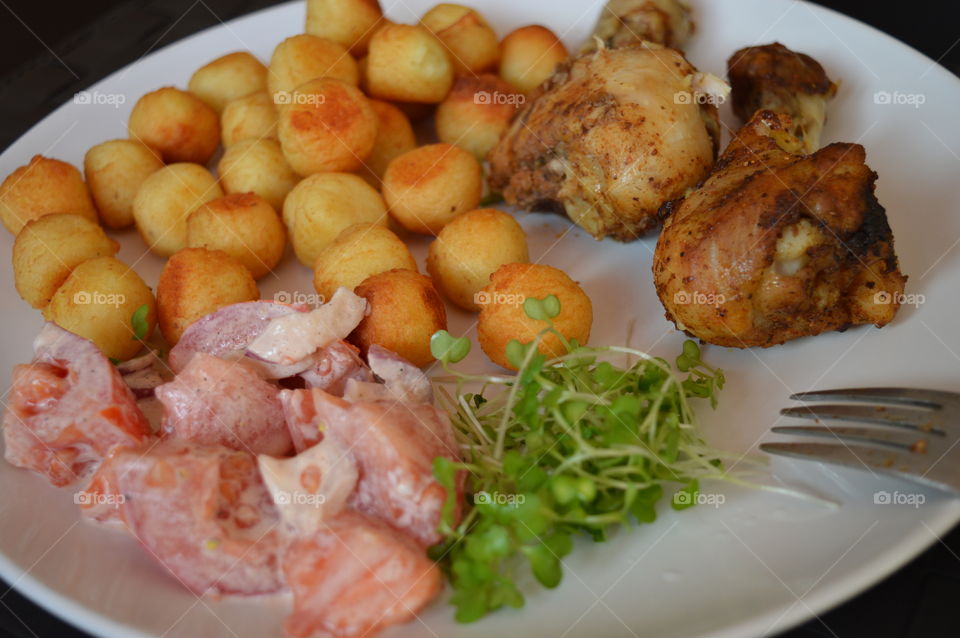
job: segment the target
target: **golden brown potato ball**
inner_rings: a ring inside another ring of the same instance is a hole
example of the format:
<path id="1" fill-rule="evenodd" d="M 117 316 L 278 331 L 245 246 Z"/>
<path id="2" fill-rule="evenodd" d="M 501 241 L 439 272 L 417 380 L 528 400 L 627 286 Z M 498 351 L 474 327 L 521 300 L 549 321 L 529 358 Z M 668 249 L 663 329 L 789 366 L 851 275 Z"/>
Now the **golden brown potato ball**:
<path id="1" fill-rule="evenodd" d="M 482 74 L 478 76 L 466 75 L 458 76 L 448 96 L 437 108 L 435 121 L 437 133 L 440 141 L 456 145 L 469 151 L 481 161 L 497 143 L 520 105 L 525 101 L 525 97 L 505 81 L 492 74 Z"/>
<path id="2" fill-rule="evenodd" d="M 134 270 L 113 257 L 105 256 L 87 260 L 77 265 L 56 292 L 44 310 L 45 319 L 95 343 L 110 358 L 124 360 L 133 357 L 142 348 L 133 324 L 133 314 L 145 304 L 148 309 L 145 317 L 146 331 L 142 336 L 145 340 L 152 334 L 156 323 L 156 302 L 150 289 Z"/>
<path id="3" fill-rule="evenodd" d="M 283 202 L 290 190 L 299 182 L 300 178 L 288 164 L 279 143 L 271 139 L 248 139 L 237 143 L 227 148 L 218 164 L 218 172 L 223 190 L 227 193 L 240 193 L 253 192 L 265 199 L 274 210 L 282 210 Z"/>
<path id="4" fill-rule="evenodd" d="M 305 176 L 321 172 L 358 170 L 373 148 L 377 129 L 377 116 L 368 100 L 358 88 L 335 79 L 321 78 L 303 84 L 293 92 L 289 103 L 280 105 L 278 132 L 284 154 L 291 167 L 299 174 Z"/>
<path id="5" fill-rule="evenodd" d="M 529 25 L 514 30 L 504 38 L 500 45 L 500 56 L 499 73 L 502 78 L 527 94 L 552 75 L 557 64 L 568 58 L 568 53 L 564 45 L 552 31 L 540 25 Z"/>
<path id="6" fill-rule="evenodd" d="M 417 264 L 406 244 L 384 225 L 373 223 L 362 223 L 350 226 L 341 232 L 334 241 L 321 251 L 314 264 L 314 287 L 324 299 L 330 299 L 337 288 L 344 287 L 352 290 L 370 276 L 394 269 L 405 269 L 417 272 Z"/>
<path id="7" fill-rule="evenodd" d="M 129 137 L 159 150 L 165 162 L 189 162 L 205 164 L 217 149 L 220 141 L 220 127 L 217 112 L 194 94 L 171 87 L 165 87 L 141 96 L 133 108 L 128 124 Z"/>
<path id="8" fill-rule="evenodd" d="M 276 103 L 283 103 L 294 89 L 311 80 L 323 77 L 333 78 L 352 85 L 357 85 L 359 81 L 359 74 L 356 62 L 344 47 L 330 40 L 307 34 L 299 34 L 286 39 L 277 46 L 272 55 L 268 80 L 268 91 Z"/>
<path id="9" fill-rule="evenodd" d="M 471 153 L 455 146 L 441 143 L 419 147 L 395 158 L 388 166 L 383 179 L 383 192 L 390 214 L 407 229 L 414 232 L 436 235 L 456 215 L 477 208 L 481 197 L 482 183 L 482 173 L 480 165 Z"/>
<path id="10" fill-rule="evenodd" d="M 495 67 L 499 57 L 499 51 L 497 35 L 483 17 L 474 9 L 456 4 L 442 3 L 435 6 L 424 15 L 420 23 L 436 35 L 447 48 L 456 73 L 461 74 L 473 74 Z"/>
<path id="11" fill-rule="evenodd" d="M 189 213 L 205 202 L 224 195 L 214 176 L 203 165 L 187 163 L 177 163 L 166 166 L 146 178 L 138 191 L 133 203 L 133 215 L 137 229 L 152 252 L 162 256 L 169 256 L 186 246 L 186 219 Z"/>
<path id="12" fill-rule="evenodd" d="M 228 147 L 242 140 L 253 139 L 277 138 L 277 109 L 270 95 L 265 91 L 260 91 L 242 97 L 229 102 L 224 109 L 221 118 L 221 131 L 223 146 Z"/>
<path id="13" fill-rule="evenodd" d="M 495 209 L 477 209 L 457 216 L 441 230 L 436 239 L 430 244 L 427 261 L 427 269 L 437 288 L 449 299 L 460 307 L 470 311 L 479 311 L 478 294 L 490 281 L 490 277 L 500 266 L 510 263 L 525 263 L 529 261 L 528 248 L 524 231 L 512 216 Z"/>
<path id="14" fill-rule="evenodd" d="M 369 40 L 373 33 L 384 19 L 378 0 L 307 0 L 306 33 L 328 39 L 349 49 L 353 55 L 362 56 L 366 51 Z"/>
<path id="15" fill-rule="evenodd" d="M 247 268 L 223 251 L 200 248 L 186 248 L 171 256 L 160 275 L 157 291 L 157 304 L 160 330 L 165 339 L 171 346 L 176 344 L 186 328 L 198 319 L 226 305 L 259 299 L 259 294 L 255 281 Z"/>
<path id="16" fill-rule="evenodd" d="M 363 222 L 387 225 L 386 207 L 380 194 L 364 180 L 356 175 L 344 173 L 320 173 L 304 179 L 288 194 L 283 211 L 283 219 L 287 227 L 297 258 L 306 266 L 313 267 L 318 255 L 346 228 L 354 224 Z"/>
<path id="17" fill-rule="evenodd" d="M 525 299 L 532 298 L 542 299 L 554 294 L 560 302 L 560 314 L 553 318 L 553 327 L 569 340 L 575 338 L 581 345 L 588 342 L 592 321 L 592 305 L 590 299 L 577 283 L 561 270 L 544 264 L 504 264 L 491 277 L 491 281 L 477 297 L 481 309 L 478 321 L 478 338 L 482 349 L 492 361 L 506 368 L 515 369 L 506 358 L 506 345 L 514 339 L 522 343 L 530 343 L 547 326 L 546 321 L 528 318 L 523 306 Z M 557 335 L 549 334 L 540 342 L 539 351 L 549 357 L 559 356 L 567 352 Z"/>
<path id="18" fill-rule="evenodd" d="M 194 72 L 188 83 L 188 90 L 198 97 L 220 114 L 229 102 L 252 93 L 265 90 L 267 86 L 267 67 L 249 52 L 242 51 L 228 54 L 216 59 Z"/>
<path id="19" fill-rule="evenodd" d="M 0 185 L 0 218 L 7 230 L 16 236 L 27 222 L 51 213 L 73 213 L 97 222 L 97 212 L 87 186 L 78 170 L 68 163 L 36 155 L 29 163 L 14 170 Z"/>
<path id="20" fill-rule="evenodd" d="M 44 308 L 75 266 L 91 258 L 115 255 L 119 248 L 119 244 L 107 236 L 99 225 L 89 219 L 78 215 L 57 213 L 48 215 L 29 221 L 17 236 L 14 243 L 12 257 L 15 286 L 22 298 L 35 308 Z"/>
<path id="21" fill-rule="evenodd" d="M 444 99 L 453 82 L 454 70 L 446 49 L 439 39 L 424 27 L 396 24 L 386 26 L 376 31 L 370 41 L 365 71 L 366 87 L 371 96 L 387 100 L 426 103 L 438 103 Z"/>
<path id="22" fill-rule="evenodd" d="M 370 345 L 377 344 L 396 353 L 421 368 L 434 361 L 430 349 L 430 338 L 436 331 L 446 329 L 447 323 L 444 304 L 429 278 L 412 270 L 395 269 L 371 276 L 356 287 L 355 293 L 368 301 L 368 313 L 351 335 L 349 339 L 365 353 Z"/>
<path id="23" fill-rule="evenodd" d="M 187 246 L 223 251 L 241 263 L 258 279 L 273 270 L 282 257 L 286 240 L 286 231 L 278 215 L 266 200 L 252 192 L 230 194 L 198 206 L 187 218 Z"/>
<path id="24" fill-rule="evenodd" d="M 392 104 L 378 100 L 369 101 L 378 118 L 378 128 L 373 148 L 365 161 L 364 165 L 359 174 L 373 186 L 379 190 L 387 166 L 392 159 L 416 147 L 416 140 L 414 131 L 410 122 L 401 110 Z"/>
<path id="25" fill-rule="evenodd" d="M 123 228 L 133 224 L 132 204 L 137 192 L 145 179 L 164 165 L 157 151 L 138 141 L 127 139 L 119 139 L 104 142 L 90 148 L 84 157 L 84 171 L 87 183 L 100 215 L 102 223 L 111 228 Z"/>

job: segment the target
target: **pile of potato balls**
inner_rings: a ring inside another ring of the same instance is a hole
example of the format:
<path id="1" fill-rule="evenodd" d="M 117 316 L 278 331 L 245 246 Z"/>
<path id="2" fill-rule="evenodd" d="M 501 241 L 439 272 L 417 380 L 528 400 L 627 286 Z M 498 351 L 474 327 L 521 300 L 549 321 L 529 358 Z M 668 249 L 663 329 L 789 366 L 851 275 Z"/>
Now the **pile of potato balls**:
<path id="1" fill-rule="evenodd" d="M 454 4 L 438 4 L 413 25 L 386 20 L 376 0 L 307 0 L 306 32 L 280 42 L 267 65 L 248 52 L 228 53 L 195 71 L 186 90 L 165 86 L 140 97 L 128 118 L 128 138 L 106 141 L 87 150 L 82 171 L 64 162 L 37 155 L 0 184 L 0 219 L 14 236 L 13 267 L 17 291 L 47 319 L 94 342 L 117 361 L 134 357 L 157 325 L 168 345 L 174 345 L 191 322 L 225 305 L 259 298 L 256 280 L 272 272 L 284 255 L 288 237 L 297 260 L 313 270 L 315 289 L 326 299 L 341 285 L 368 299 L 369 313 L 349 339 L 362 350 L 375 342 L 422 366 L 431 362 L 429 337 L 448 323 L 443 299 L 478 315 L 480 344 L 493 361 L 509 368 L 504 348 L 511 339 L 530 341 L 546 325 L 524 314 L 522 299 L 556 294 L 563 309 L 553 323 L 566 336 L 586 343 L 592 322 L 591 302 L 582 289 L 561 270 L 530 262 L 525 232 L 510 214 L 482 206 L 485 159 L 528 94 L 549 77 L 568 53 L 556 35 L 541 25 L 520 27 L 501 40 L 477 10 Z M 119 246 L 104 230 L 135 226 L 149 250 L 167 259 L 155 292 L 129 267 L 115 258 Z M 433 235 L 424 276 L 402 237 L 412 234 Z M 433 117 L 437 143 L 418 145 L 413 125 Z M 542 351 L 559 355 L 560 341 L 545 340 Z M 133 315 L 137 309 L 148 330 L 135 329 Z"/>

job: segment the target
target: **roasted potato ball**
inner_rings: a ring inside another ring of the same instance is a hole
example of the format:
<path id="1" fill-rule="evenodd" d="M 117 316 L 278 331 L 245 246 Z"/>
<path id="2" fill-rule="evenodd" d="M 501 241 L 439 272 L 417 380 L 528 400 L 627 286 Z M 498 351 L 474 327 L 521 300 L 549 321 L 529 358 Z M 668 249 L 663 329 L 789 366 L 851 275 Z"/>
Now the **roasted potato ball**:
<path id="1" fill-rule="evenodd" d="M 379 193 L 359 176 L 345 173 L 320 173 L 304 179 L 288 194 L 283 210 L 283 220 L 287 226 L 296 255 L 303 265 L 312 267 L 320 253 L 348 226 L 364 222 L 387 225 L 386 207 Z"/>
<path id="2" fill-rule="evenodd" d="M 175 345 L 186 328 L 196 320 L 226 305 L 259 299 L 259 293 L 255 282 L 249 271 L 239 262 L 224 252 L 202 248 L 186 248 L 171 256 L 160 275 L 157 291 L 157 303 L 160 331 L 170 346 Z"/>
<path id="3" fill-rule="evenodd" d="M 188 214 L 204 202 L 223 196 L 223 192 L 213 175 L 202 165 L 188 163 L 177 163 L 166 166 L 146 178 L 138 191 L 133 203 L 133 214 L 136 226 L 151 251 L 162 256 L 169 256 L 186 246 L 186 219 Z"/>
<path id="4" fill-rule="evenodd" d="M 299 34 L 282 41 L 274 50 L 270 64 L 268 83 L 268 91 L 276 103 L 283 103 L 297 87 L 311 80 L 323 77 L 333 78 L 352 85 L 357 85 L 359 81 L 359 74 L 356 62 L 344 47 L 330 40 L 307 34 Z"/>
<path id="5" fill-rule="evenodd" d="M 237 143 L 227 148 L 218 164 L 217 170 L 223 189 L 226 193 L 240 193 L 253 192 L 264 199 L 277 211 L 282 210 L 283 202 L 286 196 L 300 179 L 287 162 L 278 141 L 270 139 L 249 139 Z"/>
<path id="6" fill-rule="evenodd" d="M 119 139 L 104 142 L 90 148 L 84 157 L 84 172 L 89 188 L 100 214 L 100 218 L 103 224 L 111 228 L 122 228 L 133 224 L 132 204 L 136 194 L 145 179 L 164 165 L 157 151 L 136 140 Z"/>
<path id="7" fill-rule="evenodd" d="M 228 54 L 216 59 L 194 72 L 188 83 L 188 90 L 213 108 L 219 115 L 229 102 L 252 93 L 265 90 L 267 86 L 267 67 L 249 52 L 242 51 Z"/>
<path id="8" fill-rule="evenodd" d="M 341 232 L 334 241 L 321 251 L 314 264 L 314 287 L 324 299 L 330 299 L 337 288 L 344 287 L 352 290 L 370 276 L 394 269 L 405 269 L 417 272 L 417 264 L 406 244 L 385 226 L 377 223 L 362 223 L 350 226 Z"/>
<path id="9" fill-rule="evenodd" d="M 17 236 L 14 243 L 12 257 L 15 286 L 22 298 L 35 308 L 43 308 L 48 304 L 52 296 L 69 275 L 73 268 L 84 261 L 97 257 L 115 255 L 119 248 L 119 244 L 107 236 L 99 225 L 87 218 L 71 214 L 50 214 L 28 222 Z"/>
<path id="10" fill-rule="evenodd" d="M 383 179 L 383 193 L 391 215 L 407 229 L 416 232 L 435 235 L 457 214 L 477 208 L 481 197 L 482 183 L 482 172 L 479 164 L 472 154 L 458 147 L 442 143 L 419 147 L 395 158 L 388 166 Z"/>
<path id="11" fill-rule="evenodd" d="M 527 263 L 529 259 L 525 233 L 513 217 L 496 209 L 477 209 L 457 216 L 441 230 L 436 239 L 430 244 L 427 260 L 427 269 L 437 288 L 449 299 L 460 307 L 470 311 L 479 311 L 478 294 L 490 281 L 490 277 L 500 266 L 510 263 Z"/>
<path id="12" fill-rule="evenodd" d="M 540 25 L 529 25 L 514 30 L 504 38 L 500 45 L 500 56 L 499 73 L 502 78 L 524 93 L 528 93 L 552 75 L 557 64 L 568 57 L 568 53 L 564 45 L 552 31 Z"/>
<path id="13" fill-rule="evenodd" d="M 124 360 L 133 357 L 142 347 L 133 325 L 133 314 L 145 304 L 148 310 L 145 316 L 146 332 L 140 335 L 145 339 L 149 338 L 156 324 L 156 303 L 152 292 L 139 275 L 125 264 L 109 255 L 87 260 L 77 265 L 56 292 L 44 310 L 45 319 L 95 343 L 110 358 Z"/>
<path id="14" fill-rule="evenodd" d="M 517 263 L 503 265 L 492 274 L 490 283 L 479 293 L 477 300 L 481 308 L 478 321 L 478 338 L 482 349 L 492 361 L 506 368 L 515 369 L 506 358 L 506 345 L 514 339 L 522 343 L 529 343 L 547 326 L 544 321 L 531 319 L 524 310 L 524 301 L 529 298 L 542 299 L 550 295 L 556 296 L 560 303 L 560 314 L 552 319 L 554 328 L 568 339 L 575 339 L 583 345 L 588 341 L 592 324 L 592 305 L 590 299 L 577 283 L 561 270 L 546 265 Z M 557 335 L 549 334 L 540 342 L 539 351 L 549 357 L 564 355 L 566 350 Z"/>
<path id="15" fill-rule="evenodd" d="M 378 128 L 373 148 L 367 157 L 359 174 L 373 186 L 379 190 L 387 166 L 392 159 L 416 147 L 416 137 L 410 122 L 400 109 L 389 103 L 378 100 L 370 100 L 370 104 L 378 117 Z"/>
<path id="16" fill-rule="evenodd" d="M 380 22 L 384 20 L 378 0 L 307 0 L 306 33 L 328 39 L 349 49 L 352 54 L 359 56 L 365 53 L 370 38 Z"/>
<path id="17" fill-rule="evenodd" d="M 322 78 L 304 83 L 292 93 L 290 102 L 280 105 L 278 132 L 284 154 L 291 167 L 298 173 L 305 176 L 321 172 L 357 170 L 373 148 L 377 130 L 377 116 L 368 100 L 358 88 L 335 79 Z"/>
<path id="18" fill-rule="evenodd" d="M 376 31 L 370 41 L 365 70 L 366 88 L 373 97 L 389 100 L 424 103 L 438 103 L 444 99 L 453 82 L 454 70 L 446 49 L 437 37 L 424 27 L 397 24 L 386 26 Z"/>
<path id="19" fill-rule="evenodd" d="M 165 87 L 143 95 L 133 107 L 128 124 L 129 136 L 158 150 L 165 162 L 189 162 L 205 164 L 217 149 L 220 141 L 220 127 L 217 112 L 194 94 L 171 87 Z"/>
<path id="20" fill-rule="evenodd" d="M 435 121 L 437 133 L 441 142 L 454 144 L 474 154 L 479 160 L 483 160 L 487 154 L 497 143 L 520 105 L 525 101 L 525 97 L 505 81 L 492 74 L 483 74 L 478 76 L 464 75 L 458 76 L 448 96 L 437 108 Z"/>
<path id="21" fill-rule="evenodd" d="M 355 293 L 367 300 L 369 308 L 368 313 L 351 335 L 349 339 L 365 353 L 370 345 L 377 344 L 396 353 L 421 368 L 434 361 L 430 349 L 430 338 L 436 331 L 446 329 L 447 323 L 444 304 L 428 277 L 407 269 L 395 269 L 371 276 L 356 287 Z"/>
<path id="22" fill-rule="evenodd" d="M 0 218 L 7 230 L 16 236 L 27 222 L 51 213 L 73 213 L 97 222 L 97 212 L 87 186 L 78 170 L 68 163 L 36 155 L 29 163 L 14 170 L 0 185 Z"/>
<path id="23" fill-rule="evenodd" d="M 447 48 L 456 74 L 471 74 L 483 71 L 495 66 L 499 57 L 499 52 L 497 35 L 483 17 L 476 11 L 468 7 L 455 4 L 442 3 L 435 6 L 424 15 L 420 23 L 436 35 Z"/>
<path id="24" fill-rule="evenodd" d="M 221 132 L 223 145 L 227 147 L 246 139 L 252 139 L 277 138 L 277 109 L 270 94 L 265 91 L 259 91 L 231 101 L 224 108 L 221 118 Z"/>
<path id="25" fill-rule="evenodd" d="M 265 199 L 252 192 L 230 194 L 198 206 L 187 218 L 187 246 L 223 251 L 244 265 L 257 280 L 273 270 L 282 257 L 286 240 L 286 231 L 278 215 Z"/>

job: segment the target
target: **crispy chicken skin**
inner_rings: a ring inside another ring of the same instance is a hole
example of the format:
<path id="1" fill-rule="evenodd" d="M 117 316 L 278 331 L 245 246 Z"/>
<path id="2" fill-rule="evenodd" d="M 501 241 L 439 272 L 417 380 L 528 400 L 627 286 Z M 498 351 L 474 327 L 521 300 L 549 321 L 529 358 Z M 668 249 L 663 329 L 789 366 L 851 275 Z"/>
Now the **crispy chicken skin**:
<path id="1" fill-rule="evenodd" d="M 583 47 L 581 52 L 590 52 L 596 50 L 599 44 L 607 48 L 612 48 L 642 41 L 649 41 L 679 50 L 694 30 L 689 8 L 678 0 L 609 0 L 603 8 L 593 33 Z"/>
<path id="2" fill-rule="evenodd" d="M 736 135 L 704 184 L 676 205 L 666 220 L 655 251 L 653 266 L 656 288 L 668 318 L 682 330 L 708 343 L 733 347 L 772 346 L 793 339 L 860 324 L 886 325 L 896 314 L 906 279 L 900 272 L 885 211 L 874 195 L 875 174 L 865 163 L 865 149 L 857 144 L 834 143 L 808 156 L 797 152 L 801 143 L 788 132 L 793 127 L 788 116 L 760 110 Z"/>
<path id="3" fill-rule="evenodd" d="M 529 210 L 563 210 L 573 221 L 599 239 L 608 236 L 624 241 L 633 240 L 660 223 L 657 212 L 663 202 L 677 198 L 707 176 L 715 159 L 719 130 L 716 107 L 699 97 L 698 87 L 710 85 L 679 52 L 647 43 L 614 49 L 601 49 L 561 63 L 552 77 L 536 89 L 489 156 L 491 190 L 502 193 L 508 203 Z"/>
<path id="4" fill-rule="evenodd" d="M 822 66 L 810 56 L 793 51 L 778 42 L 768 45 L 743 48 L 732 55 L 728 61 L 728 76 L 732 89 L 732 106 L 735 114 L 744 122 L 748 121 L 756 111 L 763 109 L 789 115 L 792 120 L 791 133 L 803 141 L 805 152 L 811 153 L 819 148 L 819 140 L 826 116 L 826 104 L 836 93 L 837 85 L 830 80 Z"/>

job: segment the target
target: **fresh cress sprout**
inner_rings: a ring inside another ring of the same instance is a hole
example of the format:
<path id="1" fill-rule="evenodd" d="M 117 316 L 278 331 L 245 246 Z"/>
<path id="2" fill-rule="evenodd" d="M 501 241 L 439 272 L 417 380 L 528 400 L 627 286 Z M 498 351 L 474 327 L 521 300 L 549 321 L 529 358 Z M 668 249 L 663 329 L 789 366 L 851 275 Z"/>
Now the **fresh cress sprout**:
<path id="1" fill-rule="evenodd" d="M 448 408 L 462 452 L 462 463 L 441 457 L 434 461 L 434 475 L 448 493 L 439 528 L 444 540 L 430 549 L 431 556 L 442 564 L 453 586 L 457 621 L 472 622 L 504 606 L 519 607 L 525 603 L 514 577 L 526 565 L 543 586 L 553 588 L 562 581 L 562 558 L 572 551 L 574 535 L 583 534 L 603 542 L 616 524 L 653 522 L 666 482 L 682 486 L 671 501 L 677 510 L 693 505 L 700 479 L 725 478 L 718 452 L 708 449 L 697 433 L 689 397 L 708 398 L 714 406 L 725 379 L 722 372 L 703 363 L 698 345 L 686 340 L 675 367 L 687 377 L 679 378 L 667 361 L 627 347 L 588 347 L 567 339 L 553 327 L 552 319 L 560 314 L 560 302 L 554 294 L 542 299 L 527 299 L 523 306 L 528 317 L 546 325 L 531 343 L 509 342 L 506 357 L 518 369 L 517 375 L 477 376 L 452 372 L 449 366 L 468 356 L 471 341 L 440 330 L 431 338 L 431 351 L 457 384 L 454 393 L 441 386 L 439 393 Z M 556 334 L 568 352 L 550 360 L 537 351 L 540 342 L 547 334 Z M 455 525 L 456 485 L 459 473 L 465 473 L 469 509 Z M 629 359 L 623 367 L 609 361 L 615 355 Z M 468 385 L 480 387 L 478 391 L 468 392 Z"/>

